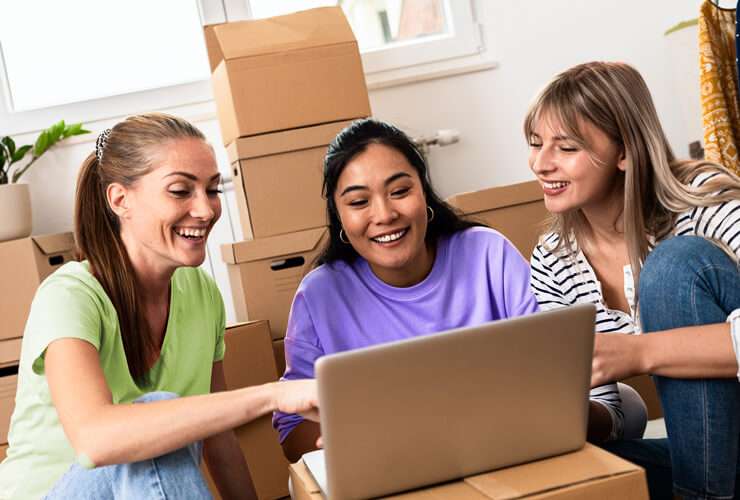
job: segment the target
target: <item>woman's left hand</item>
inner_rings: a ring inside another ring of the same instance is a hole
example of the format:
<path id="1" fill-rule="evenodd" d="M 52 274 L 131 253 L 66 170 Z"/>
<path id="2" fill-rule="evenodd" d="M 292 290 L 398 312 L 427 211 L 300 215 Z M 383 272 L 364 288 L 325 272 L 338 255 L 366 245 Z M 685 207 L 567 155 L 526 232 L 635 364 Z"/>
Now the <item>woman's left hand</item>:
<path id="1" fill-rule="evenodd" d="M 620 380 L 643 373 L 641 351 L 641 339 L 639 335 L 612 333 L 597 333 L 595 336 L 592 366 L 591 387 L 595 387 Z"/>

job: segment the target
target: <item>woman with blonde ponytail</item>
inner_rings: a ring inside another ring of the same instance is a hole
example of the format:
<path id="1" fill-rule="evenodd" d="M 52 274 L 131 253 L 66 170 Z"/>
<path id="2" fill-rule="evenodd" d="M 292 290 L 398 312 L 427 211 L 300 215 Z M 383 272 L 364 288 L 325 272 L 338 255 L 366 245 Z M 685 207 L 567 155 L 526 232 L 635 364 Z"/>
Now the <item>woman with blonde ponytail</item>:
<path id="1" fill-rule="evenodd" d="M 0 466 L 0 498 L 211 498 L 200 471 L 201 450 L 223 498 L 255 498 L 255 491 L 232 428 L 276 410 L 314 415 L 317 403 L 315 383 L 307 380 L 275 383 L 226 392 L 223 370 L 225 314 L 222 299 L 213 280 L 198 268 L 205 258 L 207 236 L 220 215 L 219 175 L 213 151 L 200 131 L 182 119 L 155 113 L 131 117 L 104 132 L 79 172 L 75 211 L 75 233 L 82 261 L 67 263 L 41 284 L 34 299 L 24 333 L 15 410 L 11 420 L 7 457 Z"/>
<path id="2" fill-rule="evenodd" d="M 646 467 L 651 498 L 673 498 L 674 493 L 684 498 L 740 498 L 740 314 L 740 179 L 723 166 L 702 161 L 680 161 L 675 158 L 659 122 L 649 90 L 639 73 L 626 63 L 593 62 L 576 66 L 556 76 L 536 97 L 525 118 L 524 133 L 530 147 L 529 164 L 542 186 L 547 209 L 552 213 L 551 225 L 532 254 L 532 287 L 543 310 L 587 301 L 597 306 L 596 337 L 591 384 L 604 394 L 604 405 L 591 407 L 590 431 L 595 441 L 613 440 L 604 447 Z M 621 440 L 623 414 L 614 382 L 638 374 L 653 374 L 661 400 L 668 434 L 668 440 Z"/>

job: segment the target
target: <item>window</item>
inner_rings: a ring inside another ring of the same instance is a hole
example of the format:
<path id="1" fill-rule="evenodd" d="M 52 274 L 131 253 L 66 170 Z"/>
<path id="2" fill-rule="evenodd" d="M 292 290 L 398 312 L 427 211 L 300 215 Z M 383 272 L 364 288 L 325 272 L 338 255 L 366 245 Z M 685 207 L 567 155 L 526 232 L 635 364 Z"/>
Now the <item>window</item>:
<path id="1" fill-rule="evenodd" d="M 481 49 L 478 27 L 473 18 L 471 1 L 465 0 L 294 0 L 290 2 L 276 2 L 272 0 L 249 0 L 253 18 L 269 17 L 320 6 L 341 5 L 358 41 L 366 74 L 370 75 L 396 69 L 436 62 L 477 54 Z"/>
<path id="2" fill-rule="evenodd" d="M 91 121 L 143 111 L 211 100 L 210 75 L 202 32 L 202 7 L 197 0 L 128 0 L 124 2 L 112 0 L 76 0 L 72 2 L 44 2 L 24 0 L 4 0 L 0 29 L 0 133 L 21 133 L 40 129 L 62 117 L 70 121 Z M 217 8 L 224 10 L 220 0 L 203 0 Z"/>

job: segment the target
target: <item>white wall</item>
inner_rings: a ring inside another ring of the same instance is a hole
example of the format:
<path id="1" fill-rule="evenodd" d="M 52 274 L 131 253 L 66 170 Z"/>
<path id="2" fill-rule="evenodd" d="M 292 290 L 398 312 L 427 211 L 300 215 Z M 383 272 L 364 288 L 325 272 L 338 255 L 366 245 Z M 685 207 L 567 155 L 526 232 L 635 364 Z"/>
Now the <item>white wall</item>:
<path id="1" fill-rule="evenodd" d="M 521 123 L 530 98 L 555 73 L 575 64 L 592 60 L 620 60 L 634 65 L 641 71 L 653 93 L 657 107 L 670 141 L 679 155 L 687 155 L 687 143 L 701 138 L 701 127 L 698 100 L 698 56 L 695 27 L 664 37 L 663 32 L 677 22 L 697 16 L 701 0 L 495 0 L 475 0 L 476 10 L 483 25 L 486 45 L 500 65 L 493 70 L 371 91 L 371 104 L 376 117 L 394 122 L 413 135 L 431 135 L 438 129 L 453 128 L 461 132 L 461 143 L 432 150 L 430 160 L 433 181 L 443 196 L 465 191 L 526 180 L 532 177 L 526 165 L 527 147 L 521 131 Z M 25 180 L 31 184 L 34 214 L 34 233 L 44 233 L 71 230 L 74 185 L 77 170 L 83 158 L 92 150 L 94 136 L 53 150 L 31 170 Z M 213 105 L 193 106 L 194 121 L 211 139 L 216 148 L 223 172 L 228 171 L 216 121 L 212 117 Z M 223 242 L 241 237 L 238 227 L 232 229 L 225 220 L 218 230 Z M 96 132 L 111 125 L 113 121 L 88 124 Z M 34 137 L 19 137 L 30 142 Z"/>
<path id="2" fill-rule="evenodd" d="M 489 71 L 373 92 L 371 98 L 374 114 L 393 121 L 414 133 L 426 134 L 439 128 L 455 128 L 461 131 L 461 143 L 434 151 L 431 161 L 433 179 L 442 195 L 531 179 L 526 162 L 526 144 L 521 131 L 521 124 L 530 99 L 554 74 L 573 65 L 592 60 L 617 60 L 631 63 L 642 73 L 653 93 L 662 122 L 677 154 L 688 155 L 687 143 L 700 138 L 701 128 L 698 100 L 698 53 L 695 27 L 666 36 L 662 33 L 676 22 L 697 17 L 700 0 L 529 0 L 525 1 L 479 0 L 477 12 L 484 26 L 487 46 L 500 66 Z"/>

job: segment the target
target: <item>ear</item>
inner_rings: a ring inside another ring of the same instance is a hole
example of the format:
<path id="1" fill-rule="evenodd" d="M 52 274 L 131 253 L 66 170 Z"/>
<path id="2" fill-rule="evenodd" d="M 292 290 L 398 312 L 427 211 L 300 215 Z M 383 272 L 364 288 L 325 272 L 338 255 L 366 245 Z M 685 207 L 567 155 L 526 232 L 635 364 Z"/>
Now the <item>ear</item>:
<path id="1" fill-rule="evenodd" d="M 621 148 L 620 156 L 617 165 L 617 167 L 620 171 L 625 172 L 627 167 L 627 162 L 626 155 L 624 149 L 625 148 Z"/>
<path id="2" fill-rule="evenodd" d="M 120 218 L 127 218 L 129 207 L 129 191 L 126 187 L 119 183 L 110 183 L 106 189 L 106 199 L 112 211 Z"/>

